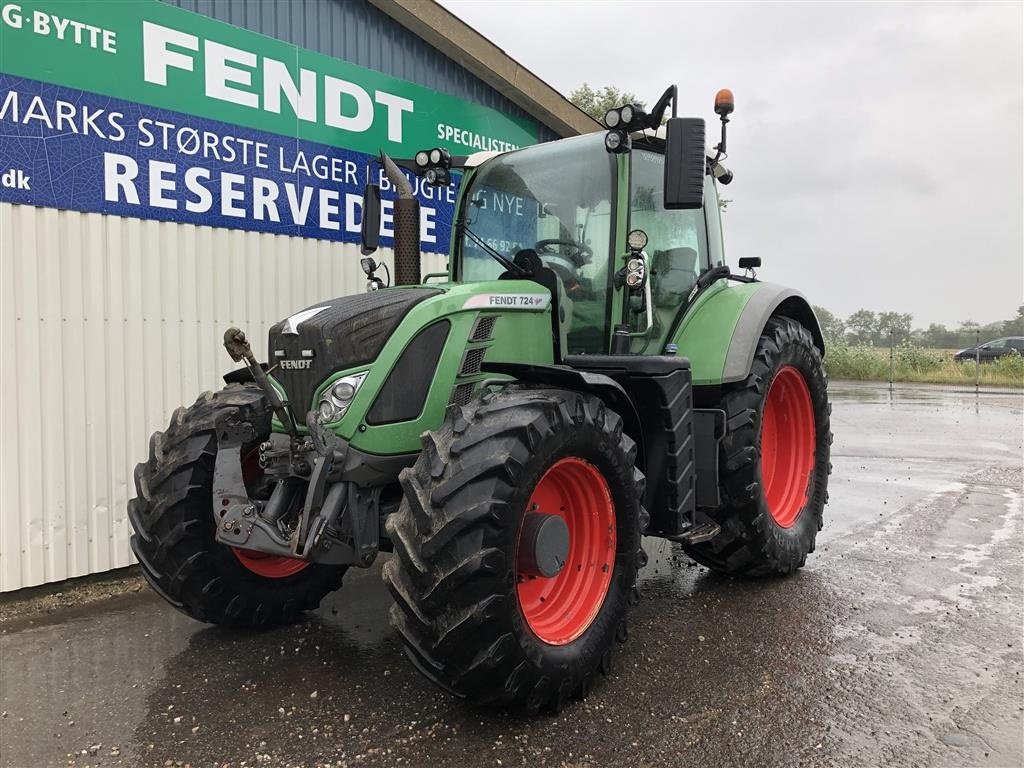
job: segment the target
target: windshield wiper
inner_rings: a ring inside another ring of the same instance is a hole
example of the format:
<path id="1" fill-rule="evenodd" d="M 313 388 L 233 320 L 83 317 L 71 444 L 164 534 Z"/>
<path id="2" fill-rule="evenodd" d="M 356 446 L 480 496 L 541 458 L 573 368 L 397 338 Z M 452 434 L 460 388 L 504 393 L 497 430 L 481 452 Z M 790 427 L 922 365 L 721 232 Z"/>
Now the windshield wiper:
<path id="1" fill-rule="evenodd" d="M 470 230 L 468 226 L 463 223 L 460 227 L 465 234 L 479 247 L 486 252 L 507 270 L 513 272 L 520 277 L 532 277 L 532 272 L 526 269 L 492 247 L 481 238 Z"/>

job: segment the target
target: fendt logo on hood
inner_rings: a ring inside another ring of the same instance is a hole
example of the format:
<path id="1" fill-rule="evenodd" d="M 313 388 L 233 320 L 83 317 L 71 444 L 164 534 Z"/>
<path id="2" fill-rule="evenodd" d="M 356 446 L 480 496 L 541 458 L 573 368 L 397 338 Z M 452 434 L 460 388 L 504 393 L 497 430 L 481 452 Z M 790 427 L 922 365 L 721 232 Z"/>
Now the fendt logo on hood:
<path id="1" fill-rule="evenodd" d="M 286 370 L 306 370 L 310 369 L 313 361 L 310 359 L 283 359 L 278 362 L 280 368 Z"/>

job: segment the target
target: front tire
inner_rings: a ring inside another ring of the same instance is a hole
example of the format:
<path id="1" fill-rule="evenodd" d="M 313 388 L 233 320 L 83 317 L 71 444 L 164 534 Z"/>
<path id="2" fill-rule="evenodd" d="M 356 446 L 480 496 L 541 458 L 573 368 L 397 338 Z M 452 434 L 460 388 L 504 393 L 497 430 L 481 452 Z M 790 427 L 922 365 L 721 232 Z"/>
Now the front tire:
<path id="1" fill-rule="evenodd" d="M 636 573 L 646 560 L 640 542 L 648 517 L 641 504 L 645 479 L 635 466 L 636 446 L 622 431 L 622 420 L 598 399 L 570 391 L 510 388 L 450 411 L 440 429 L 424 435 L 424 448 L 414 467 L 402 472 L 403 503 L 385 524 L 396 554 L 384 567 L 384 578 L 396 600 L 390 614 L 410 659 L 423 674 L 448 692 L 481 703 L 558 711 L 570 696 L 585 697 L 599 671 L 609 672 L 613 645 L 626 639 L 626 614 L 636 599 Z M 563 567 L 552 577 L 524 570 L 521 548 L 526 514 L 531 512 L 561 516 L 569 532 Z"/>
<path id="2" fill-rule="evenodd" d="M 759 340 L 749 376 L 726 391 L 719 406 L 726 412 L 728 430 L 719 450 L 721 505 L 711 516 L 721 527 L 719 534 L 705 543 L 685 546 L 690 557 L 713 570 L 732 575 L 755 576 L 791 573 L 804 565 L 808 554 L 814 551 L 817 532 L 821 529 L 830 471 L 830 409 L 822 357 L 808 330 L 791 318 L 777 317 L 770 319 Z"/>
<path id="3" fill-rule="evenodd" d="M 257 444 L 270 434 L 271 411 L 260 389 L 253 385 L 233 384 L 216 393 L 205 392 L 191 407 L 176 410 L 166 431 L 155 433 L 151 438 L 149 459 L 134 470 L 137 496 L 129 502 L 129 516 L 134 532 L 130 543 L 148 583 L 170 604 L 199 621 L 236 626 L 258 626 L 291 622 L 304 610 L 315 609 L 326 594 L 340 587 L 344 569 L 234 549 L 216 541 L 212 504 L 212 483 L 217 446 L 216 423 L 225 417 L 251 424 Z"/>

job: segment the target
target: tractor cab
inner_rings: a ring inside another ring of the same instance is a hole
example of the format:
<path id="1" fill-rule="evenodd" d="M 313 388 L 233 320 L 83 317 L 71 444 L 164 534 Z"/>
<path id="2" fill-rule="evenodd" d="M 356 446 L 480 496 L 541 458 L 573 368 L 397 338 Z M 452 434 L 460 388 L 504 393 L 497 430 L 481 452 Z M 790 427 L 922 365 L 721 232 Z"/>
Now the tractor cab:
<path id="1" fill-rule="evenodd" d="M 450 183 L 452 170 L 463 171 L 450 252 L 449 281 L 468 284 L 510 279 L 534 280 L 550 290 L 553 308 L 552 331 L 556 363 L 574 356 L 609 354 L 662 355 L 698 290 L 724 275 L 724 260 L 715 176 L 727 184 L 732 176 L 718 164 L 725 147 L 724 127 L 732 110 L 732 93 L 723 90 L 715 104 L 723 122 L 723 136 L 714 159 L 705 156 L 703 119 L 674 117 L 675 87 L 670 87 L 648 115 L 639 105 L 626 105 L 605 115 L 606 134 L 596 133 L 504 153 L 483 153 L 454 159 L 444 149 L 421 150 L 406 166 L 436 186 Z M 397 167 L 384 155 L 381 160 L 396 186 L 403 184 Z M 365 217 L 373 241 L 364 251 L 375 247 L 377 211 Z M 368 189 L 367 198 L 376 199 L 377 191 Z M 674 116 L 663 119 L 670 104 Z"/>
<path id="2" fill-rule="evenodd" d="M 664 205 L 664 137 L 640 137 L 629 154 L 607 153 L 602 134 L 592 134 L 493 157 L 467 173 L 451 253 L 451 279 L 474 283 L 512 275 L 490 253 L 495 249 L 513 260 L 529 258 L 530 251 L 556 275 L 565 355 L 606 354 L 610 351 L 615 325 L 621 321 L 624 281 L 615 276 L 631 259 L 627 233 L 638 229 L 648 237 L 642 256 L 648 263 L 649 292 L 642 290 L 628 316 L 633 354 L 662 354 L 669 330 L 700 275 L 723 261 L 715 183 L 706 184 L 701 208 L 671 209 Z"/>

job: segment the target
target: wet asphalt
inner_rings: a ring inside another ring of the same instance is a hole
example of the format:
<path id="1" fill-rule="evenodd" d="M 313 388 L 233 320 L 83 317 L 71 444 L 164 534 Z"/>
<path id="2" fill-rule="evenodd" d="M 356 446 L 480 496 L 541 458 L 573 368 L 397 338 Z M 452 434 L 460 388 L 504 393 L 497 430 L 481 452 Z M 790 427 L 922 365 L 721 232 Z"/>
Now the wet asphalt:
<path id="1" fill-rule="evenodd" d="M 834 467 L 824 529 L 806 567 L 794 577 L 749 582 L 719 577 L 690 562 L 674 544 L 649 539 L 650 564 L 641 575 L 642 602 L 633 610 L 629 642 L 618 651 L 612 673 L 589 696 L 560 713 L 531 719 L 485 710 L 451 699 L 422 680 L 406 662 L 387 623 L 388 596 L 379 578 L 380 563 L 366 572 L 349 571 L 344 587 L 299 625 L 249 635 L 197 624 L 145 591 L 86 607 L 8 623 L 0 638 L 0 764 L 17 768 L 66 765 L 183 766 L 691 766 L 889 765 L 1024 766 L 1022 427 L 1022 394 L 961 394 L 938 388 L 900 386 L 893 395 L 883 386 L 833 383 Z"/>

